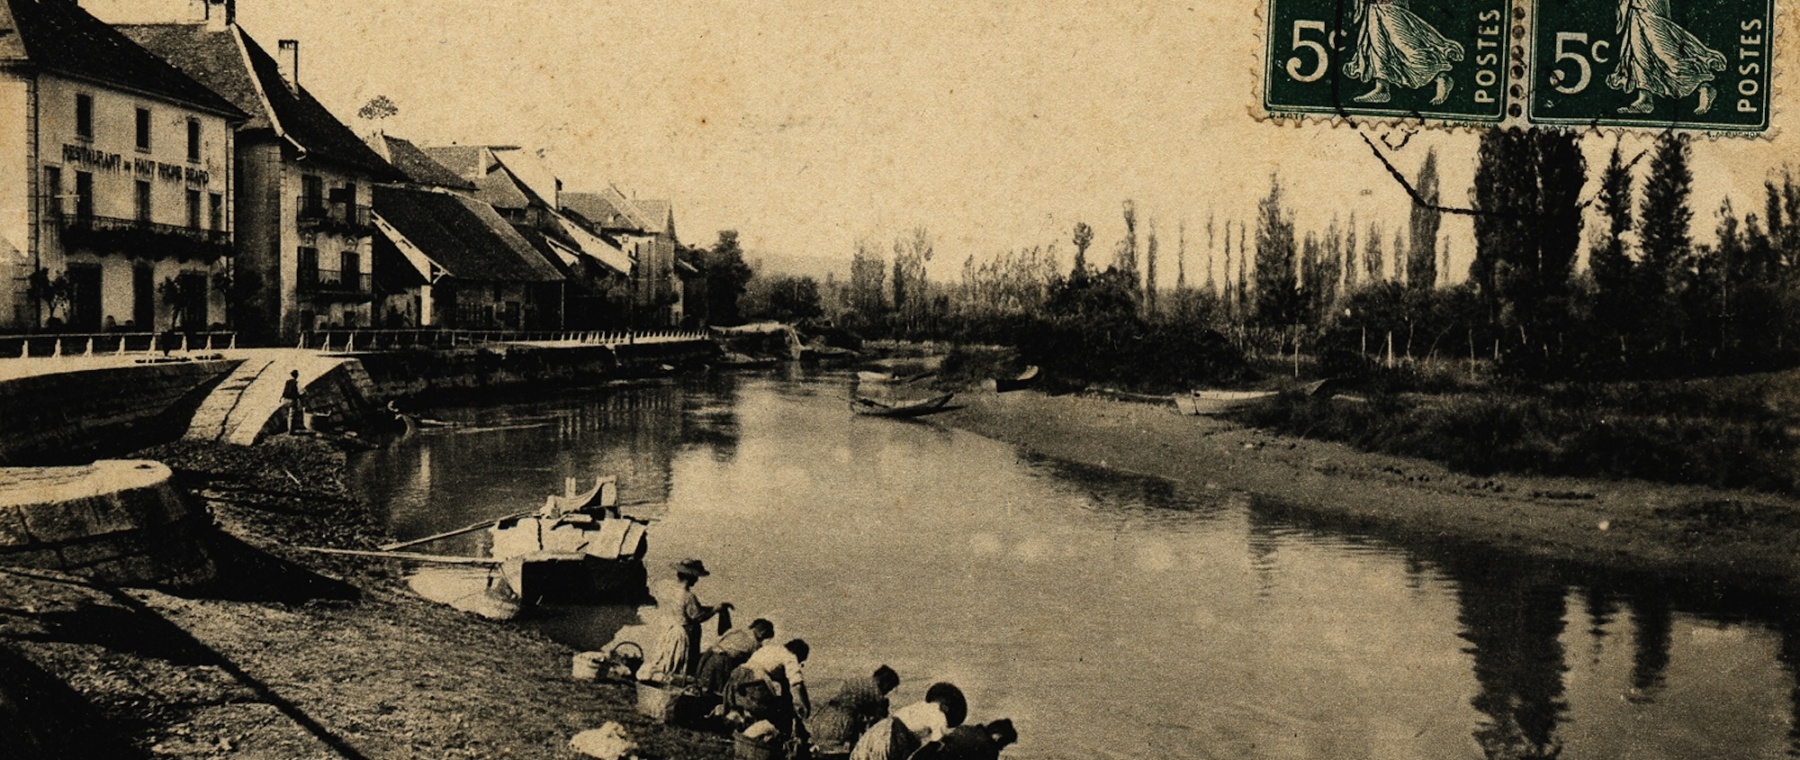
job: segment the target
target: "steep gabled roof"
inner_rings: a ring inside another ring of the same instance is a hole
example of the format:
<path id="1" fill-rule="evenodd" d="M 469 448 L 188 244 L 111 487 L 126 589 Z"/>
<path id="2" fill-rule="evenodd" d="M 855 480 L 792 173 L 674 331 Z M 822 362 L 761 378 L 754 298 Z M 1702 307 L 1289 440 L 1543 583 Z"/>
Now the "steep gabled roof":
<path id="1" fill-rule="evenodd" d="M 599 230 L 630 230 L 650 232 L 655 228 L 642 217 L 639 209 L 614 188 L 599 192 L 565 192 L 561 194 L 563 210 L 575 215 L 582 221 Z"/>
<path id="2" fill-rule="evenodd" d="M 122 33 L 88 13 L 72 0 L 0 0 L 0 64 L 31 64 L 56 73 L 156 96 L 239 120 L 247 114 L 187 74 L 143 48 Z"/>
<path id="3" fill-rule="evenodd" d="M 203 24 L 120 25 L 121 31 L 253 116 L 246 129 L 271 128 L 311 156 L 367 172 L 379 179 L 398 179 L 402 176 L 304 88 L 290 85 L 282 75 L 277 61 L 236 25 L 213 31 Z"/>
<path id="4" fill-rule="evenodd" d="M 528 209 L 537 197 L 525 184 L 514 176 L 493 150 L 485 146 L 429 146 L 420 148 L 428 156 L 476 185 L 475 195 L 479 199 L 497 208 L 512 209 Z"/>
<path id="5" fill-rule="evenodd" d="M 467 280 L 511 282 L 555 282 L 563 280 L 563 275 L 491 207 L 477 200 L 458 194 L 434 190 L 377 186 L 374 192 L 374 211 L 378 218 L 407 239 L 450 276 Z"/>
<path id="6" fill-rule="evenodd" d="M 383 134 L 374 136 L 372 147 L 397 169 L 407 176 L 408 180 L 414 183 L 467 191 L 475 191 L 477 186 L 430 156 L 413 143 L 405 139 Z"/>
<path id="7" fill-rule="evenodd" d="M 640 216 L 649 227 L 650 232 L 674 237 L 672 210 L 672 203 L 667 200 L 633 200 L 640 212 Z"/>

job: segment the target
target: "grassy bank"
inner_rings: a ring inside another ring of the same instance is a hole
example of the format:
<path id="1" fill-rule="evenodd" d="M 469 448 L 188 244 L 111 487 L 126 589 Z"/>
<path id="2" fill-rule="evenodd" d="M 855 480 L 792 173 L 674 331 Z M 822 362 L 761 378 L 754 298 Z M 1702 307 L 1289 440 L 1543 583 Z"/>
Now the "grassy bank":
<path id="1" fill-rule="evenodd" d="M 485 621 L 420 599 L 404 588 L 396 562 L 300 552 L 295 546 L 367 547 L 384 540 L 379 515 L 344 491 L 344 454 L 316 440 L 280 439 L 253 449 L 179 444 L 144 452 L 173 466 L 179 482 L 207 505 L 220 528 L 214 548 L 225 583 L 183 594 L 88 587 L 68 577 L 10 571 L 0 590 L 0 632 L 0 671 L 37 676 L 47 684 L 44 694 L 72 705 L 70 724 L 103 727 L 61 741 L 89 743 L 49 757 L 201 757 L 248 756 L 294 758 L 577 758 L 567 743 L 574 734 L 613 720 L 623 724 L 649 758 L 720 758 L 730 756 L 726 739 L 656 724 L 636 714 L 632 686 L 575 682 L 569 678 L 571 649 L 515 625 Z"/>
<path id="2" fill-rule="evenodd" d="M 1705 380 L 1487 388 L 1483 390 L 1433 393 L 1398 392 L 1386 389 L 1355 397 L 1292 394 L 1242 411 L 1237 421 L 1286 435 L 1346 442 L 1364 450 L 1434 460 L 1469 474 L 1521 473 L 1560 476 L 1643 479 L 1658 482 L 1800 494 L 1795 462 L 1796 445 L 1787 387 L 1798 379 L 1779 374 Z"/>

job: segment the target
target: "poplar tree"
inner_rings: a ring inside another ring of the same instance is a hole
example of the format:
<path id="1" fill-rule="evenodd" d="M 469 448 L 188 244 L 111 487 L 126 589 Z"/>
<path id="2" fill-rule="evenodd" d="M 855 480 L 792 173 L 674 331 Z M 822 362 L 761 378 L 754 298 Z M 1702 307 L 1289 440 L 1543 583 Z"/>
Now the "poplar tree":
<path id="1" fill-rule="evenodd" d="M 1093 241 L 1093 229 L 1084 222 L 1077 222 L 1073 229 L 1073 237 L 1072 241 L 1076 248 L 1076 252 L 1073 273 L 1077 275 L 1085 274 L 1087 270 L 1086 252 Z"/>
<path id="2" fill-rule="evenodd" d="M 1155 220 L 1151 217 L 1148 221 L 1147 237 L 1145 249 L 1145 270 L 1144 299 L 1147 316 L 1154 316 L 1157 312 L 1157 264 L 1158 242 Z"/>
<path id="3" fill-rule="evenodd" d="M 1410 244 L 1405 267 L 1405 280 L 1409 288 L 1416 290 L 1432 290 L 1437 280 L 1437 242 L 1443 214 L 1438 210 L 1440 199 L 1437 152 L 1434 148 L 1428 151 L 1419 173 L 1415 188 L 1418 195 L 1411 210 L 1410 223 Z"/>
<path id="4" fill-rule="evenodd" d="M 1259 203 L 1258 232 L 1256 243 L 1256 298 L 1255 315 L 1258 322 L 1265 325 L 1283 325 L 1293 323 L 1298 316 L 1296 307 L 1298 300 L 1295 266 L 1296 248 L 1294 224 L 1290 215 L 1283 205 L 1282 189 L 1278 177 L 1272 175 L 1270 193 Z"/>
<path id="5" fill-rule="evenodd" d="M 1633 180 L 1623 159 L 1620 144 L 1616 141 L 1601 179 L 1597 199 L 1605 224 L 1590 247 L 1589 268 L 1595 290 L 1594 317 L 1599 326 L 1615 340 L 1622 342 L 1633 332 L 1637 319 L 1635 312 L 1638 305 L 1635 266 L 1627 247 L 1626 235 L 1633 226 L 1632 196 Z M 1629 353 L 1621 344 L 1621 354 Z"/>
<path id="6" fill-rule="evenodd" d="M 1527 130 L 1494 130 L 1482 134 L 1473 193 L 1477 250 L 1470 272 L 1491 321 L 1502 329 L 1507 361 L 1523 369 L 1549 369 L 1553 333 L 1564 325 L 1567 315 L 1567 291 L 1582 223 L 1579 192 L 1585 180 L 1585 162 L 1575 135 Z"/>

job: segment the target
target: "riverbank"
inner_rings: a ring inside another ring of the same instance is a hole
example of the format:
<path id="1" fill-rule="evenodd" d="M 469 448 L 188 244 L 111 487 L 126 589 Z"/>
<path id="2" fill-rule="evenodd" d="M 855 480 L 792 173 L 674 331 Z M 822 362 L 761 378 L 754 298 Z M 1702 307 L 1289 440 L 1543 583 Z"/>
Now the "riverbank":
<path id="1" fill-rule="evenodd" d="M 1272 507 L 1307 513 L 1364 532 L 1414 542 L 1477 544 L 1548 560 L 1697 583 L 1714 581 L 1785 594 L 1800 593 L 1800 502 L 1763 493 L 1644 483 L 1640 481 L 1513 476 L 1473 477 L 1427 461 L 1359 451 L 1341 444 L 1276 435 L 1217 419 L 1176 415 L 1172 407 L 1028 392 L 958 396 L 966 406 L 934 419 L 1015 445 L 1036 454 L 1102 468 L 1164 478 L 1194 490 L 1242 490 L 1265 498 Z"/>
<path id="2" fill-rule="evenodd" d="M 385 538 L 378 513 L 348 496 L 343 486 L 344 454 L 321 441 L 281 437 L 254 448 L 179 443 L 140 452 L 174 467 L 177 481 L 210 509 L 220 529 L 215 549 L 224 583 L 181 596 L 156 591 L 96 588 L 56 574 L 8 570 L 0 587 L 1 672 L 43 683 L 31 696 L 50 700 L 66 723 L 41 729 L 44 742 L 62 742 L 65 756 L 356 758 L 579 758 L 567 743 L 577 733 L 614 720 L 624 725 L 646 758 L 729 757 L 727 739 L 657 724 L 637 714 L 632 686 L 571 681 L 569 648 L 514 625 L 491 622 L 424 601 L 405 588 L 396 562 L 317 554 L 293 549 L 299 545 L 369 548 Z M 0 702 L 0 715 L 28 708 Z"/>

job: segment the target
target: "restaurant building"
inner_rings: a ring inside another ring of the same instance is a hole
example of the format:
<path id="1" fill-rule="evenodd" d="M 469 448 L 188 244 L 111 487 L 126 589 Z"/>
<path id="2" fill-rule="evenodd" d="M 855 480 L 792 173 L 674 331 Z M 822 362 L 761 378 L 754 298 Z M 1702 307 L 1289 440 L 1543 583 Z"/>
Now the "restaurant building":
<path id="1" fill-rule="evenodd" d="M 372 242 L 375 228 L 369 212 L 374 183 L 404 179 L 300 84 L 300 42 L 281 39 L 273 56 L 235 22 L 235 0 L 207 0 L 198 6 L 202 18 L 183 23 L 119 26 L 120 30 L 249 114 L 236 134 L 236 198 L 238 265 L 233 297 L 241 330 L 260 341 L 291 341 L 302 331 L 336 327 L 367 327 L 373 325 Z"/>
<path id="2" fill-rule="evenodd" d="M 232 249 L 234 126 L 247 117 L 240 109 L 86 12 L 73 0 L 0 0 L 0 132 L 9 147 L 0 150 L 0 328 L 8 331 L 195 330 L 228 322 L 226 293 L 234 276 Z"/>

